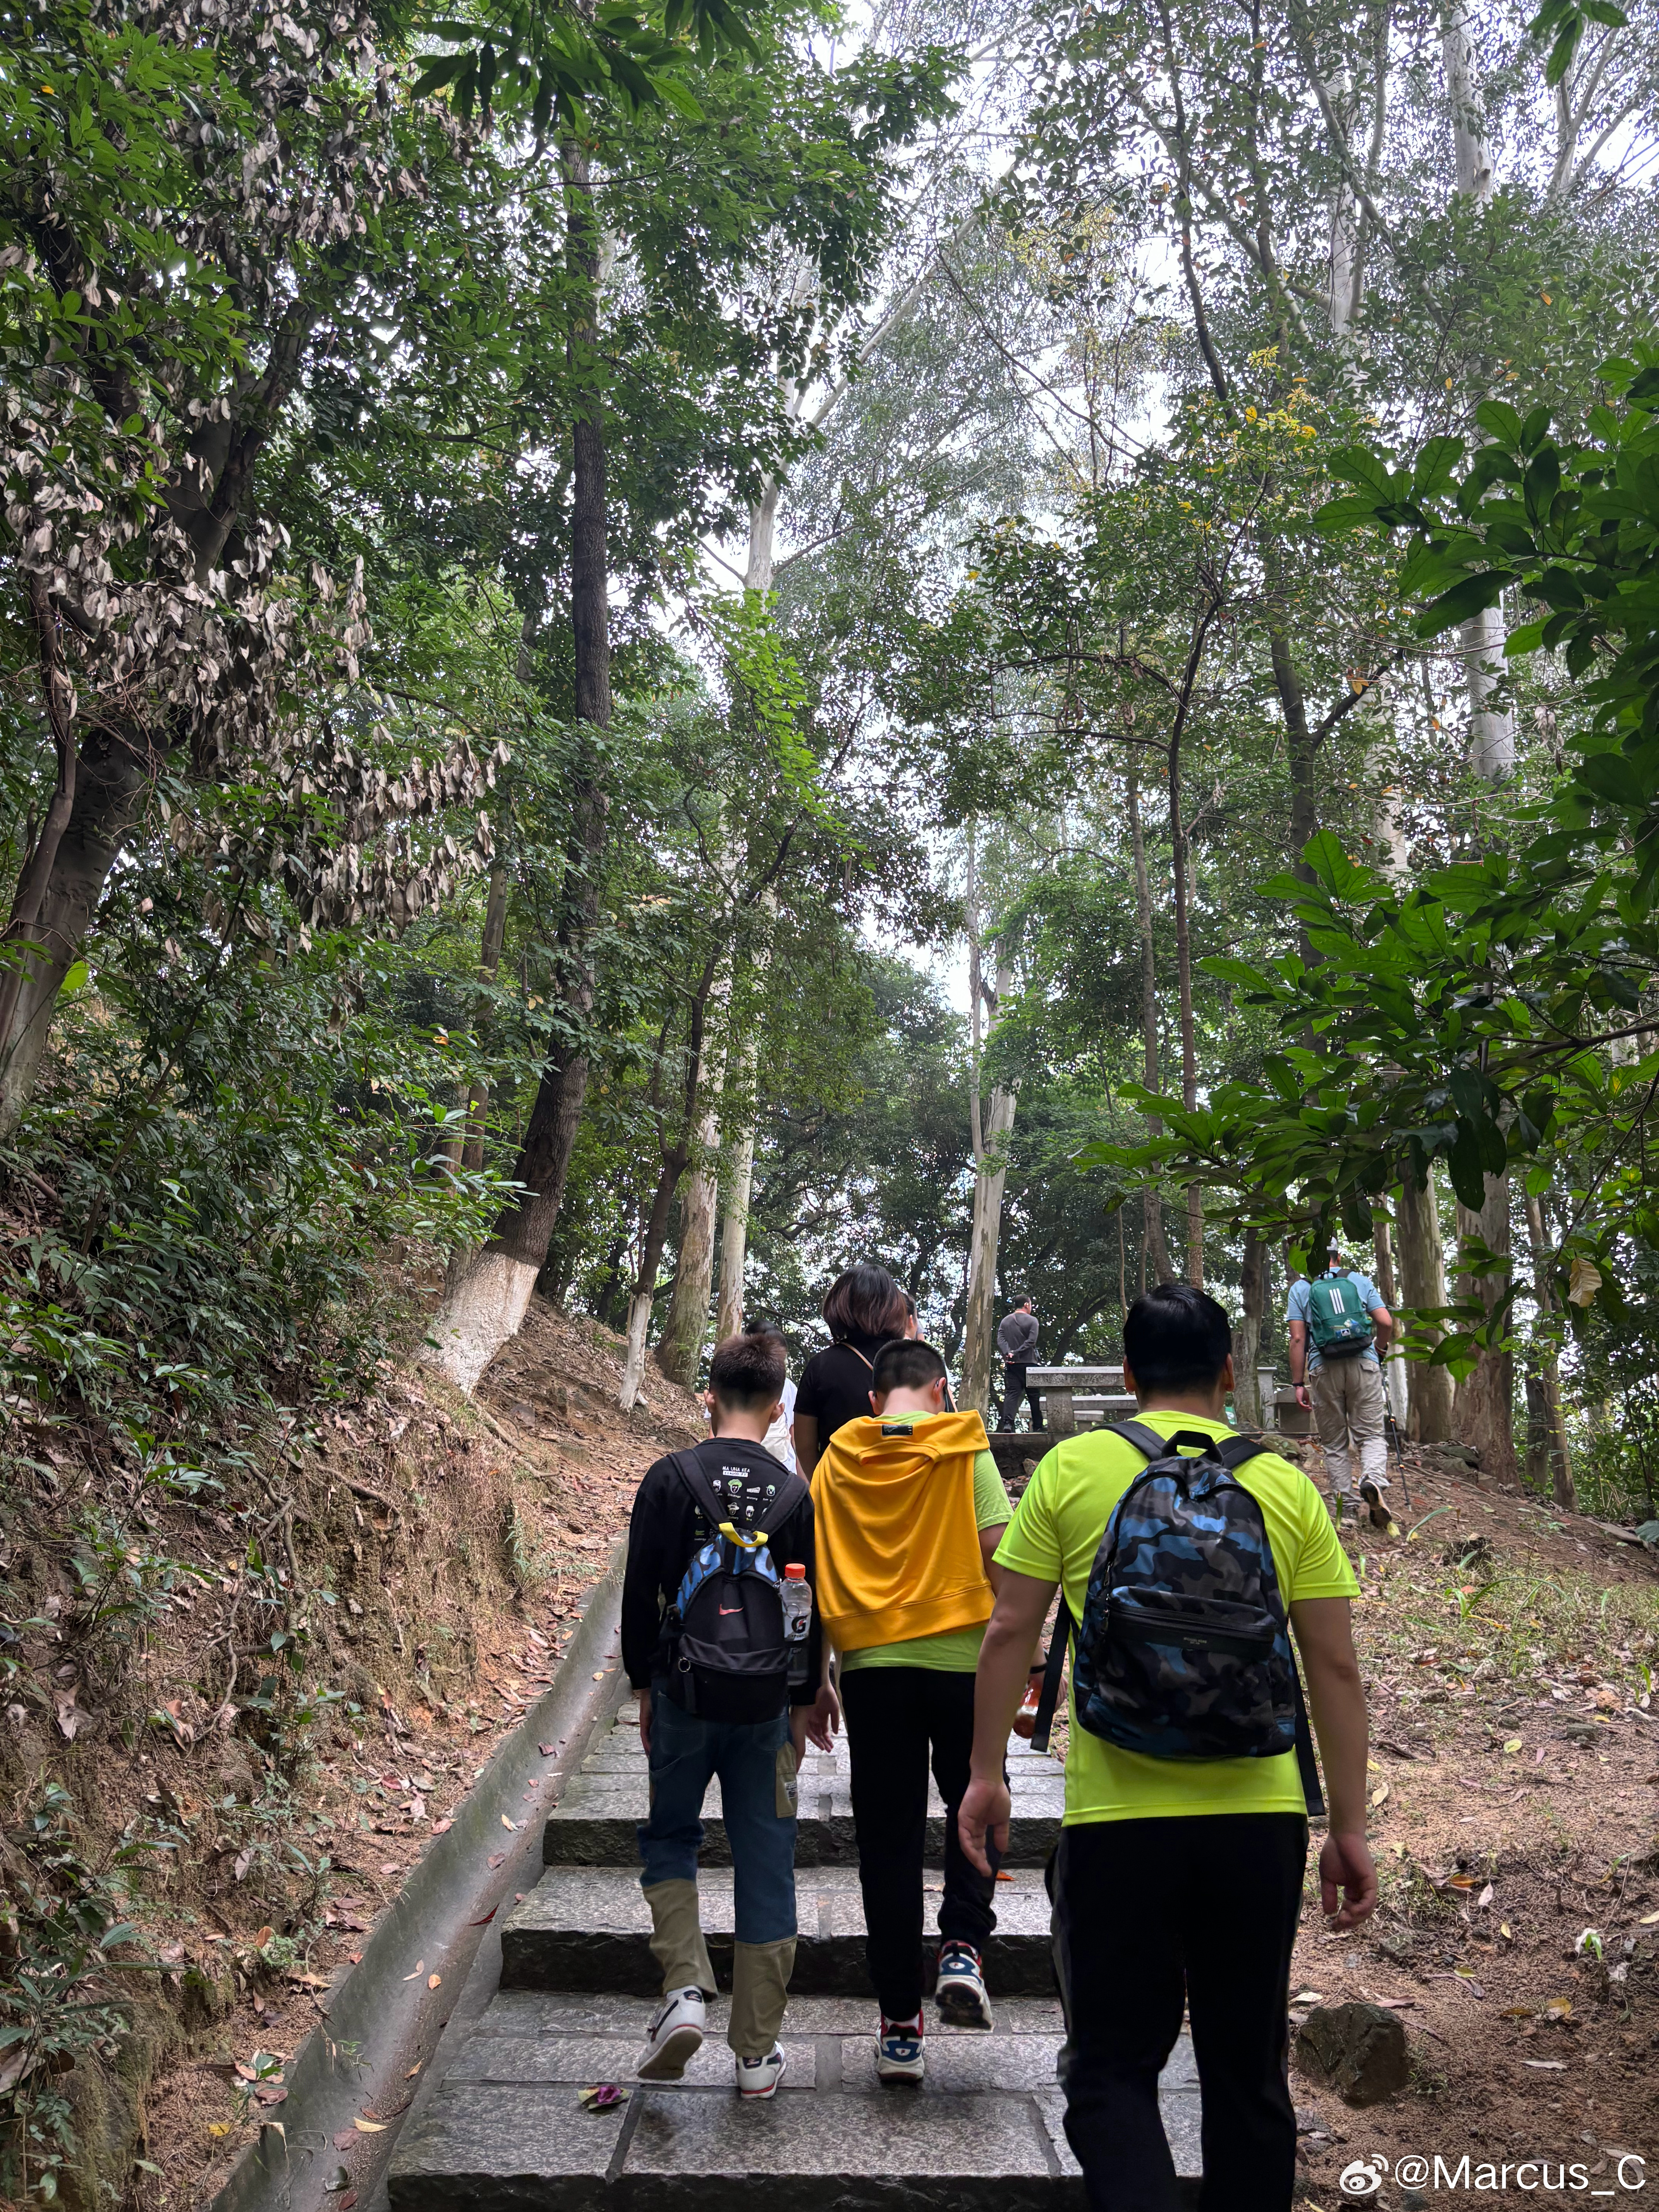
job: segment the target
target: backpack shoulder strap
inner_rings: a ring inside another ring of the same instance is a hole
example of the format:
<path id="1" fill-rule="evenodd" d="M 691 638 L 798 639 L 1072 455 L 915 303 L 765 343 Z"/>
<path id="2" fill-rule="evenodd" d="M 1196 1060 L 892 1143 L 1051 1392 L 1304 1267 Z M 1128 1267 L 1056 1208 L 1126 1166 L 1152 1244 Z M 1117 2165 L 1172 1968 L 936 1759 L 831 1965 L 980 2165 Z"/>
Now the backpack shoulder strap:
<path id="1" fill-rule="evenodd" d="M 1105 1432 L 1117 1436 L 1129 1443 L 1149 1462 L 1165 1457 L 1173 1447 L 1171 1443 L 1147 1425 L 1135 1419 L 1129 1419 L 1105 1425 Z"/>
<path id="2" fill-rule="evenodd" d="M 1045 1660 L 1042 1686 L 1030 1741 L 1033 1752 L 1040 1754 L 1048 1753 L 1053 1719 L 1057 1705 L 1066 1649 L 1075 1626 L 1063 1594 L 1059 1601 L 1053 1635 Z"/>
<path id="3" fill-rule="evenodd" d="M 696 1504 L 708 1520 L 711 1527 L 725 1534 L 729 1530 L 726 1505 L 704 1469 L 695 1449 L 678 1450 L 669 1455 L 669 1462 Z"/>
<path id="4" fill-rule="evenodd" d="M 1213 1454 L 1231 1471 L 1235 1471 L 1254 1457 L 1271 1453 L 1273 1447 L 1262 1439 L 1235 1435 L 1217 1441 L 1213 1447 Z"/>

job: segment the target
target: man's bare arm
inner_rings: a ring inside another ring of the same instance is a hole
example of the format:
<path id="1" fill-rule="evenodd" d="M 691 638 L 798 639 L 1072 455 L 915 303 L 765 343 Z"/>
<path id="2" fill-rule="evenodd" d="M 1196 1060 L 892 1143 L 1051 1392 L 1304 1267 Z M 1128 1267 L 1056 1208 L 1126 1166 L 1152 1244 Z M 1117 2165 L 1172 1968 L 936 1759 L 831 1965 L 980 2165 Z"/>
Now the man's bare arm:
<path id="1" fill-rule="evenodd" d="M 1370 1916 L 1377 1902 L 1377 1877 L 1365 1836 L 1365 1790 L 1369 1729 L 1363 1683 L 1352 1640 L 1351 1601 L 1345 1597 L 1293 1601 L 1289 1618 L 1301 1657 L 1322 1763 L 1328 1808 L 1328 1832 L 1320 1856 L 1322 1906 L 1338 1930 L 1352 1928 Z"/>
<path id="2" fill-rule="evenodd" d="M 1010 1804 L 1003 1773 L 1007 1741 L 1016 1712 L 1024 1693 L 1031 1657 L 1058 1584 L 1002 1568 L 995 1606 L 982 1643 L 975 1683 L 974 1745 L 970 1780 L 958 1813 L 958 1836 L 969 1862 L 988 1874 L 988 1835 L 1006 1850 Z"/>

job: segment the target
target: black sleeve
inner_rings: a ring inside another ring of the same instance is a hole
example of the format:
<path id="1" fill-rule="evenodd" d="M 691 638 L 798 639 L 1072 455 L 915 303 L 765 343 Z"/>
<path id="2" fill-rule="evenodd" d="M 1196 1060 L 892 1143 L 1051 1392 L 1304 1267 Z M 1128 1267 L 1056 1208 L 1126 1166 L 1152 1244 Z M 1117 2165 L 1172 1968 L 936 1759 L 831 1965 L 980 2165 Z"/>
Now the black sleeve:
<path id="1" fill-rule="evenodd" d="M 678 1565 L 669 1558 L 669 1540 L 676 1520 L 671 1487 L 676 1479 L 667 1460 L 656 1462 L 641 1481 L 632 1508 L 621 1611 L 621 1638 L 623 1664 L 633 1688 L 648 1687 L 652 1674 L 652 1663 L 661 1634 L 662 1594 Z"/>
<path id="2" fill-rule="evenodd" d="M 823 1411 L 823 1354 L 817 1353 L 806 1362 L 798 1382 L 794 1413 L 817 1419 Z"/>
<path id="3" fill-rule="evenodd" d="M 809 1637 L 806 1683 L 790 1686 L 789 1701 L 793 1705 L 814 1703 L 822 1670 L 823 1634 L 817 1600 L 813 1504 L 809 1492 L 780 1530 L 769 1547 L 780 1571 L 789 1564 L 801 1564 L 814 1596 Z"/>

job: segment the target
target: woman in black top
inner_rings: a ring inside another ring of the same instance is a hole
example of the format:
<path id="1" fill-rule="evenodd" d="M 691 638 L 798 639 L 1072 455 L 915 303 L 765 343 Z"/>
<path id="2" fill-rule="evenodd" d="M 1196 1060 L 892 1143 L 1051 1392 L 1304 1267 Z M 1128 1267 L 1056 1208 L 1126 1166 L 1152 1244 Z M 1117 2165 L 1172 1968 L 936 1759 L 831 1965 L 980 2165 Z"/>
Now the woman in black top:
<path id="1" fill-rule="evenodd" d="M 834 1342 L 807 1361 L 799 1379 L 794 1410 L 793 1439 L 799 1472 L 809 1480 L 830 1437 L 848 1421 L 870 1414 L 869 1388 L 874 1358 L 883 1343 L 904 1332 L 908 1312 L 905 1295 L 884 1268 L 861 1262 L 846 1271 L 832 1286 L 821 1308 Z"/>

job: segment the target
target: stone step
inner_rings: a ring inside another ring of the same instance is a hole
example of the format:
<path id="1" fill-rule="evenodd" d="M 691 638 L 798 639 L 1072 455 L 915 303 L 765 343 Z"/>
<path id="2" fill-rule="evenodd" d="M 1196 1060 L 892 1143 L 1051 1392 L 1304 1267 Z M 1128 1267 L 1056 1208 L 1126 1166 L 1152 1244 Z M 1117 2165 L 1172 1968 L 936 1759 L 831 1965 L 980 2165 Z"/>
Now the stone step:
<path id="1" fill-rule="evenodd" d="M 502 1989 L 606 1991 L 649 1996 L 659 1989 L 658 1972 L 649 1951 L 650 1915 L 635 1872 L 613 1869 L 550 1869 L 507 1917 L 501 1930 Z M 856 1869 L 822 1865 L 797 1869 L 798 1944 L 792 1988 L 813 1995 L 867 1995 L 869 1985 L 864 1961 L 865 1926 Z M 994 1996 L 1048 1996 L 1053 1994 L 1048 1902 L 1040 1873 L 1023 1869 L 996 1886 L 997 1926 L 984 1952 L 988 1984 Z M 732 1875 L 718 1868 L 700 1874 L 702 1923 L 717 1977 L 728 1987 L 733 1926 Z M 931 1925 L 936 1917 L 940 1876 L 925 1876 L 924 1920 Z"/>
<path id="2" fill-rule="evenodd" d="M 1064 2136 L 1054 2064 L 1062 2030 L 1053 2000 L 1003 2002 L 993 2034 L 928 2026 L 927 2079 L 920 2087 L 884 2087 L 874 2078 L 872 2006 L 867 1999 L 793 1996 L 781 2036 L 790 2063 L 779 2094 L 769 2102 L 739 2102 L 733 2091 L 723 2001 L 711 2006 L 708 2036 L 682 2085 L 634 2084 L 621 2112 L 592 2115 L 579 2104 L 580 2088 L 600 2081 L 629 2084 L 651 2007 L 648 2000 L 517 1990 L 498 1995 L 401 2138 L 389 2172 L 391 2212 L 702 2212 L 749 2205 L 821 2212 L 1082 2212 L 1082 2181 Z M 1163 2078 L 1161 2104 L 1186 2203 L 1197 2203 L 1200 2101 L 1189 2043 L 1183 2036 Z"/>
<path id="3" fill-rule="evenodd" d="M 647 1815 L 647 1762 L 638 1738 L 636 1707 L 631 1705 L 568 1781 L 545 1826 L 543 1857 L 549 1867 L 637 1867 L 636 1827 Z M 799 1867 L 855 1866 L 848 1743 L 842 1735 L 830 1753 L 809 1748 L 800 1772 L 796 1861 Z M 1044 1866 L 1058 1839 L 1064 1799 L 1063 1771 L 1059 1764 L 1013 1737 L 1007 1758 L 1012 1805 L 1007 1865 L 1019 1869 Z M 718 1782 L 714 1782 L 704 1804 L 703 1866 L 729 1866 L 730 1854 L 720 1813 Z M 927 1855 L 933 1864 L 941 1863 L 944 1847 L 943 1807 L 930 1782 Z"/>

